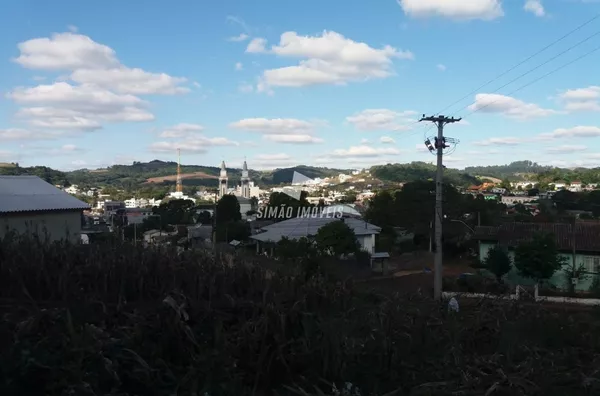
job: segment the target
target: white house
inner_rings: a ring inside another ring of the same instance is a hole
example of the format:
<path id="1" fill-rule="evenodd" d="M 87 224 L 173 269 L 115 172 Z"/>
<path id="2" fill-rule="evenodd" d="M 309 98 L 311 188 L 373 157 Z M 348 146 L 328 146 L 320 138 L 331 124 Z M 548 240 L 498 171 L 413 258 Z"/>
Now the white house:
<path id="1" fill-rule="evenodd" d="M 257 241 L 257 251 L 278 242 L 284 237 L 291 239 L 299 239 L 303 237 L 313 236 L 317 234 L 318 230 L 325 225 L 333 221 L 343 221 L 353 230 L 360 245 L 361 249 L 372 254 L 375 253 L 375 236 L 381 232 L 381 228 L 360 219 L 354 218 L 342 217 L 341 219 L 334 216 L 305 216 L 291 219 L 275 223 L 261 228 L 260 233 L 251 236 L 250 238 Z"/>
<path id="2" fill-rule="evenodd" d="M 90 209 L 89 205 L 79 200 L 68 193 L 55 187 L 36 176 L 0 176 L 0 237 L 4 237 L 7 233 L 14 232 L 21 234 L 37 235 L 50 241 L 69 240 L 75 243 L 80 243 L 81 239 L 82 217 L 83 210 Z"/>

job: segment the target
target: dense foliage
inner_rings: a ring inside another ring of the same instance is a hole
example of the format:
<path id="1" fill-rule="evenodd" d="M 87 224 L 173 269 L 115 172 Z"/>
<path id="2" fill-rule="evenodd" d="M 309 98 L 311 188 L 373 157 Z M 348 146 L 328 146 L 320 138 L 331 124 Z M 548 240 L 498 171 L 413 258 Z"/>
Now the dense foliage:
<path id="1" fill-rule="evenodd" d="M 573 311 L 563 312 L 525 305 L 462 302 L 460 312 L 450 315 L 444 305 L 440 306 L 423 297 L 381 296 L 362 293 L 346 282 L 329 282 L 323 277 L 300 278 L 265 272 L 252 263 L 237 259 L 218 261 L 199 253 L 138 248 L 128 245 L 44 245 L 32 240 L 3 241 L 0 246 L 0 297 L 3 301 L 0 322 L 0 395 L 211 395 L 329 395 L 334 381 L 341 389 L 347 381 L 360 388 L 363 395 L 446 395 L 509 395 L 580 396 L 600 393 L 597 363 L 600 356 L 600 320 L 590 313 Z"/>
<path id="2" fill-rule="evenodd" d="M 518 174 L 534 174 L 552 170 L 553 167 L 540 165 L 534 162 L 525 160 L 526 161 L 516 161 L 506 165 L 478 166 L 466 167 L 464 171 L 470 174 L 478 176 L 487 176 L 502 179 L 516 180 L 519 179 Z"/>
<path id="3" fill-rule="evenodd" d="M 523 241 L 516 247 L 514 261 L 516 267 L 523 276 L 540 281 L 546 280 L 552 277 L 556 271 L 560 270 L 565 263 L 565 259 L 560 256 L 554 235 L 549 233 L 538 233 L 533 236 L 531 240 Z"/>
<path id="4" fill-rule="evenodd" d="M 407 164 L 390 164 L 372 167 L 370 171 L 373 176 L 383 181 L 392 182 L 410 182 L 426 180 L 431 180 L 435 179 L 436 169 L 435 165 L 422 162 L 414 162 Z M 444 178 L 446 182 L 458 186 L 478 185 L 480 182 L 477 178 L 467 173 L 448 168 L 444 172 Z"/>
<path id="5" fill-rule="evenodd" d="M 483 263 L 485 268 L 495 275 L 498 282 L 502 284 L 502 278 L 511 270 L 512 266 L 512 260 L 508 254 L 507 250 L 498 245 L 496 245 L 489 249 Z"/>
<path id="6" fill-rule="evenodd" d="M 66 173 L 43 166 L 21 167 L 17 164 L 14 166 L 4 166 L 0 167 L 0 175 L 11 175 L 9 176 L 28 175 L 37 176 L 49 183 L 55 185 L 68 185 L 69 181 Z"/>

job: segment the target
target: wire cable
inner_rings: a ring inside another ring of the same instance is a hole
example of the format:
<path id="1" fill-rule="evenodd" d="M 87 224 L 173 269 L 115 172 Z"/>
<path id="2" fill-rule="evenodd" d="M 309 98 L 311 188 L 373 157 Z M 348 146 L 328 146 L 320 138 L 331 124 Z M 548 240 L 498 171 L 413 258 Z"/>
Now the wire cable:
<path id="1" fill-rule="evenodd" d="M 508 93 L 507 95 L 511 95 L 523 89 L 528 87 L 541 80 L 561 70 L 582 59 L 600 50 L 600 46 L 595 48 L 572 60 L 560 66 L 522 86 Z M 485 105 L 486 106 L 479 107 L 469 113 L 465 116 L 463 118 L 473 114 L 499 101 L 499 99 L 496 100 Z"/>

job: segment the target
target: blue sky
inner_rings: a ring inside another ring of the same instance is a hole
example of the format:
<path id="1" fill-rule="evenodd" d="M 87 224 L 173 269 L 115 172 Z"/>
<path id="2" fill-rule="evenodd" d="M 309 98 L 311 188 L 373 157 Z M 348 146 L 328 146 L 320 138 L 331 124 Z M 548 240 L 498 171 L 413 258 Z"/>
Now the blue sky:
<path id="1" fill-rule="evenodd" d="M 0 161 L 17 161 L 22 165 L 45 165 L 61 169 L 94 168 L 155 159 L 176 160 L 176 149 L 181 147 L 183 164 L 217 165 L 224 159 L 230 167 L 240 167 L 245 157 L 250 167 L 264 169 L 302 164 L 351 168 L 395 162 L 431 161 L 435 158 L 424 150 L 423 139 L 434 134 L 433 127 L 415 122 L 424 113 L 463 116 L 465 121 L 448 126 L 445 134 L 461 140 L 453 154 L 446 157 L 447 166 L 491 165 L 526 159 L 559 166 L 597 166 L 600 162 L 600 50 L 526 87 L 518 89 L 599 46 L 600 33 L 558 57 L 560 53 L 600 31 L 600 17 L 483 89 L 475 90 L 599 13 L 600 3 L 593 0 L 408 0 L 250 1 L 235 0 L 218 2 L 184 1 L 106 2 L 7 0 L 0 15 L 0 91 Z M 555 56 L 554 60 L 506 86 L 502 86 Z M 445 109 L 474 90 L 468 97 Z"/>

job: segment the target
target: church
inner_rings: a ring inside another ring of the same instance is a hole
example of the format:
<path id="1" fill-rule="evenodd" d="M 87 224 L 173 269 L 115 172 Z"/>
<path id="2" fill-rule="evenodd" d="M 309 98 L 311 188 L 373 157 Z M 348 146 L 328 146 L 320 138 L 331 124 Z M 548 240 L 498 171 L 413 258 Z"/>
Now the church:
<path id="1" fill-rule="evenodd" d="M 237 197 L 240 207 L 240 211 L 243 219 L 247 219 L 247 212 L 252 211 L 251 198 L 254 197 L 258 198 L 260 193 L 260 189 L 254 185 L 254 183 L 250 181 L 248 168 L 245 160 L 242 169 L 241 182 L 239 186 L 230 190 L 228 184 L 228 178 L 226 164 L 222 160 L 219 178 L 219 198 L 220 198 L 227 194 L 232 194 Z"/>

